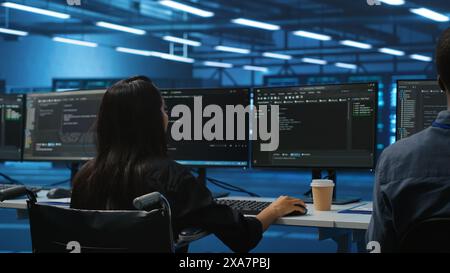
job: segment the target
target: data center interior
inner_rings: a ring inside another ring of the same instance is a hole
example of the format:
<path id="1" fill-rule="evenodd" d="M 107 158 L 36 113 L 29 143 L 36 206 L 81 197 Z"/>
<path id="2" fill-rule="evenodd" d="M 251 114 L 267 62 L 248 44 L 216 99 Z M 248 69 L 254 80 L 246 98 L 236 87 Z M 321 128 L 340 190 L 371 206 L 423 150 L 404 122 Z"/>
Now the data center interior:
<path id="1" fill-rule="evenodd" d="M 251 193 L 266 197 L 275 197 L 286 194 L 302 198 L 309 189 L 311 170 L 320 168 L 336 170 L 337 196 L 372 200 L 373 172 L 377 157 L 387 146 L 430 125 L 438 111 L 446 109 L 445 93 L 438 87 L 434 55 L 437 38 L 449 26 L 450 4 L 447 0 L 204 0 L 163 1 L 151 0 L 85 0 L 75 1 L 53 0 L 0 1 L 0 162 L 1 184 L 21 183 L 34 187 L 70 187 L 71 167 L 92 157 L 95 152 L 92 133 L 89 129 L 104 91 L 118 80 L 137 75 L 146 75 L 156 83 L 169 106 L 182 102 L 193 96 L 203 96 L 203 103 L 256 105 L 277 103 L 281 105 L 280 147 L 277 151 L 265 153 L 249 147 L 259 145 L 258 141 L 183 143 L 171 140 L 168 147 L 181 164 L 197 167 L 212 180 L 205 182 L 212 191 L 244 195 Z M 335 252 L 337 246 L 333 240 L 318 240 L 315 228 L 274 226 L 265 233 L 263 240 L 252 252 Z M 28 220 L 17 216 L 14 209 L 0 209 L 0 252 L 32 252 Z M 228 248 L 212 235 L 191 244 L 190 252 L 230 252 Z M 297 100 L 319 102 L 305 107 L 291 107 Z M 297 123 L 305 123 L 303 131 L 291 137 Z M 197 9 L 184 11 L 172 3 L 179 3 Z M 83 117 L 72 118 L 69 112 L 81 110 Z M 236 187 L 220 188 L 217 182 L 223 181 Z M 64 113 L 64 127 L 57 118 Z M 345 99 L 343 104 L 328 103 L 336 100 Z M 420 13 L 425 9 L 433 13 Z"/>

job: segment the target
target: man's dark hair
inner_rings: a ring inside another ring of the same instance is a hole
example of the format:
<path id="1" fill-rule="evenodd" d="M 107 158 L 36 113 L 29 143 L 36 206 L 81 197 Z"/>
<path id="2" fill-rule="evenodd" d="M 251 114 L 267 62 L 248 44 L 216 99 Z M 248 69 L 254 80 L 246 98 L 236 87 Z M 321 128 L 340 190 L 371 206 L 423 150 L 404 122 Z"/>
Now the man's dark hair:
<path id="1" fill-rule="evenodd" d="M 436 55 L 437 71 L 448 90 L 446 91 L 450 92 L 450 36 L 450 28 L 447 28 L 443 33 L 440 38 L 437 47 L 436 51 Z"/>

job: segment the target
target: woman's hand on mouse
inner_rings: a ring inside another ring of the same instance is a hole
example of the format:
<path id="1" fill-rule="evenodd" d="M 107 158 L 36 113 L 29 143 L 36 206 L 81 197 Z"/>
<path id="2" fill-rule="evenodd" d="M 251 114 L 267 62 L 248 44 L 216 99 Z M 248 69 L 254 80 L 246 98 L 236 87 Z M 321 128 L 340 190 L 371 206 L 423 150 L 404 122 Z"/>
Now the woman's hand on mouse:
<path id="1" fill-rule="evenodd" d="M 297 211 L 304 213 L 306 206 L 304 202 L 300 199 L 287 196 L 281 196 L 273 202 L 265 209 L 255 217 L 262 222 L 263 230 L 265 230 L 274 222 L 279 218 L 292 212 Z"/>
<path id="2" fill-rule="evenodd" d="M 277 200 L 272 203 L 267 209 L 270 209 L 274 211 L 278 218 L 282 217 L 286 215 L 295 211 L 298 211 L 303 213 L 305 212 L 306 204 L 300 199 L 287 196 L 280 196 Z"/>

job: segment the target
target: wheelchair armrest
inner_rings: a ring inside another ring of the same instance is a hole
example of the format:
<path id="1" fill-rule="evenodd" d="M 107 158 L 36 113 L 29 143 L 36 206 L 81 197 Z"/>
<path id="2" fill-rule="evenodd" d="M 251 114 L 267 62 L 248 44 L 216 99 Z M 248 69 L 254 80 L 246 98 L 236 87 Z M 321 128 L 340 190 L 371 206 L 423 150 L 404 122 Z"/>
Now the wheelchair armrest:
<path id="1" fill-rule="evenodd" d="M 198 228 L 186 228 L 181 231 L 178 237 L 177 246 L 177 247 L 181 247 L 187 245 L 192 242 L 200 239 L 209 235 L 210 233 L 202 229 Z"/>

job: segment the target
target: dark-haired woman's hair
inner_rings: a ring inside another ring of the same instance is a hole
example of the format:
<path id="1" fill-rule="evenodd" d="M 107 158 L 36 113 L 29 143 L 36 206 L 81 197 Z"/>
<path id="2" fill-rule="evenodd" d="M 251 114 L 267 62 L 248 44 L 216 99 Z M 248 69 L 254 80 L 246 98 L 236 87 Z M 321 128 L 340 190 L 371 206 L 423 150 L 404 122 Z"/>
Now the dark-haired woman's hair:
<path id="1" fill-rule="evenodd" d="M 107 90 L 103 98 L 97 118 L 96 129 L 96 138 L 97 154 L 94 160 L 87 163 L 80 171 L 74 179 L 74 185 L 78 186 L 87 187 L 88 196 L 86 197 L 91 205 L 95 202 L 95 209 L 121 209 L 132 208 L 132 199 L 146 192 L 149 183 L 145 183 L 147 172 L 151 162 L 166 157 L 167 147 L 167 142 L 162 111 L 163 101 L 159 91 L 148 77 L 139 76 L 117 82 Z"/>

